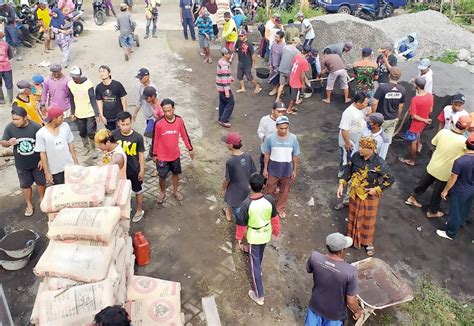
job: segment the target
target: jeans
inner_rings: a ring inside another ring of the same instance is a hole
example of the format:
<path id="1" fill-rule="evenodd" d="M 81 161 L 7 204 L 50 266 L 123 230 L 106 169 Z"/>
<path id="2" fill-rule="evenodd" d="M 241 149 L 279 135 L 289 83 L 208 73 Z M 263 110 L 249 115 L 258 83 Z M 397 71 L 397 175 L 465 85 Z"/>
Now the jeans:
<path id="1" fill-rule="evenodd" d="M 189 26 L 189 28 L 191 35 L 192 40 L 196 40 L 195 32 L 194 27 L 194 22 L 192 17 L 190 18 L 184 18 L 182 23 L 183 27 L 184 36 L 187 41 L 188 37 L 187 29 Z"/>
<path id="2" fill-rule="evenodd" d="M 147 17 L 146 22 L 146 33 L 147 37 L 149 34 L 150 26 L 153 22 L 152 32 L 152 35 L 156 35 L 157 31 L 157 24 L 158 16 L 153 16 L 153 17 L 149 19 Z"/>
<path id="3" fill-rule="evenodd" d="M 399 48 L 399 52 L 401 53 L 407 50 L 408 49 L 407 45 L 403 44 L 401 44 Z M 414 57 L 414 51 L 413 51 L 403 56 L 407 59 L 410 59 Z"/>
<path id="4" fill-rule="evenodd" d="M 19 47 L 20 43 L 20 40 L 18 35 L 18 31 L 15 25 L 8 25 L 6 26 L 5 27 L 6 41 L 13 47 Z"/>
<path id="5" fill-rule="evenodd" d="M 264 298 L 264 293 L 262 275 L 261 265 L 262 265 L 264 251 L 266 244 L 254 245 L 256 244 L 249 244 L 249 251 L 250 271 L 252 282 L 252 288 L 255 292 L 258 298 Z"/>
<path id="6" fill-rule="evenodd" d="M 305 322 L 305 326 L 341 326 L 343 325 L 343 321 L 339 320 L 330 320 L 326 319 L 322 316 L 313 311 L 308 307 L 307 310 Z"/>
<path id="7" fill-rule="evenodd" d="M 446 184 L 445 180 L 444 182 L 437 179 L 433 176 L 426 172 L 424 176 L 420 180 L 417 186 L 413 191 L 413 196 L 418 196 L 423 194 L 428 188 L 428 187 L 434 183 L 434 188 L 432 194 L 430 203 L 428 207 L 429 211 L 436 212 L 440 211 L 440 207 L 441 199 L 440 195 Z"/>
<path id="8" fill-rule="evenodd" d="M 111 131 L 115 130 L 117 127 L 117 119 L 111 120 L 113 119 L 107 119 L 106 129 L 110 130 Z"/>
<path id="9" fill-rule="evenodd" d="M 460 226 L 462 226 L 468 219 L 474 197 L 474 194 L 463 194 L 453 193 L 449 195 L 448 203 L 449 205 L 449 215 L 447 223 L 447 227 L 446 232 L 449 237 L 454 238 Z"/>
<path id="10" fill-rule="evenodd" d="M 233 111 L 234 107 L 234 99 L 233 95 L 231 91 L 229 91 L 230 93 L 230 97 L 226 98 L 224 92 L 219 92 L 219 116 L 218 121 L 222 122 L 223 123 L 228 123 Z"/>
<path id="11" fill-rule="evenodd" d="M 0 89 L 2 84 L 1 78 L 5 83 L 6 90 L 7 89 L 13 89 L 13 77 L 11 69 L 10 71 L 1 71 L 0 74 Z"/>
<path id="12" fill-rule="evenodd" d="M 237 219 L 240 215 L 241 207 L 231 207 L 231 211 L 232 209 L 234 223 L 236 223 Z"/>
<path id="13" fill-rule="evenodd" d="M 97 125 L 95 116 L 91 117 L 85 118 L 77 118 L 76 120 L 79 133 L 80 137 L 84 138 L 88 137 L 89 139 L 93 140 L 97 129 Z"/>
<path id="14" fill-rule="evenodd" d="M 312 39 L 305 39 L 303 45 L 303 47 L 307 46 L 311 46 L 313 42 L 314 38 Z"/>

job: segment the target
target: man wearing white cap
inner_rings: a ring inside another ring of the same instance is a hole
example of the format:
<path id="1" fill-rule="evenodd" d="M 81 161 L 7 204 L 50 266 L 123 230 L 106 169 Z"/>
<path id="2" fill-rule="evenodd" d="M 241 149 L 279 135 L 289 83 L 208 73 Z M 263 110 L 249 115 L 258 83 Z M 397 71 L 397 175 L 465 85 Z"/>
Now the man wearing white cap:
<path id="1" fill-rule="evenodd" d="M 304 40 L 303 47 L 308 45 L 311 46 L 313 41 L 315 37 L 314 29 L 312 25 L 307 18 L 306 20 L 302 12 L 298 12 L 296 16 L 297 20 L 301 23 L 300 28 L 300 36 L 304 37 Z"/>
<path id="2" fill-rule="evenodd" d="M 326 246 L 328 250 L 328 254 L 324 255 L 314 250 L 306 263 L 306 271 L 313 274 L 313 279 L 314 283 L 311 298 L 307 310 L 305 326 L 317 326 L 321 325 L 342 326 L 347 316 L 347 306 L 353 313 L 353 318 L 356 320 L 360 318 L 363 313 L 363 309 L 359 306 L 357 296 L 359 291 L 358 282 L 358 275 L 357 268 L 344 261 L 345 253 L 345 249 L 351 247 L 353 243 L 352 239 L 340 233 L 332 233 L 326 237 Z"/>
<path id="3" fill-rule="evenodd" d="M 431 94 L 433 93 L 433 72 L 430 68 L 431 64 L 431 61 L 427 58 L 425 58 L 420 61 L 418 68 L 420 70 L 418 76 L 418 77 L 422 77 L 424 78 L 426 82 L 424 87 L 424 91 Z"/>

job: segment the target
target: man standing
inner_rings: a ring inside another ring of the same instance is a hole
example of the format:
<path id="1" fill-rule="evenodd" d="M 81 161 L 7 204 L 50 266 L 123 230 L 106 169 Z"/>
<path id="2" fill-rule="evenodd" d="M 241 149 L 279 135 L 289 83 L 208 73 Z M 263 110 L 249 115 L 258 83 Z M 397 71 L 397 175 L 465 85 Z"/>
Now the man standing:
<path id="1" fill-rule="evenodd" d="M 273 105 L 271 114 L 266 116 L 262 117 L 259 123 L 257 134 L 262 144 L 269 135 L 275 133 L 276 129 L 276 122 L 277 118 L 285 114 L 287 110 L 286 105 L 282 102 L 274 102 Z M 261 148 L 260 163 L 260 174 L 263 174 L 264 166 L 264 153 Z"/>
<path id="2" fill-rule="evenodd" d="M 409 157 L 408 159 L 400 157 L 399 160 L 404 163 L 410 166 L 414 166 L 417 152 L 421 152 L 422 143 L 421 142 L 421 134 L 427 125 L 431 124 L 432 119 L 429 117 L 433 109 L 434 98 L 432 94 L 425 91 L 424 88 L 426 85 L 426 80 L 421 77 L 417 77 L 415 81 L 416 91 L 416 96 L 412 98 L 409 110 L 411 118 L 411 120 L 409 128 L 405 135 L 405 139 L 410 142 Z"/>
<path id="3" fill-rule="evenodd" d="M 203 52 L 205 58 L 204 63 L 212 63 L 212 60 L 210 56 L 210 40 L 214 37 L 212 20 L 209 16 L 209 12 L 207 10 L 203 9 L 200 16 L 196 19 L 196 25 L 198 29 L 198 34 L 200 47 Z"/>
<path id="4" fill-rule="evenodd" d="M 13 79 L 12 68 L 10 60 L 13 56 L 12 48 L 10 46 L 7 42 L 3 41 L 5 35 L 3 31 L 0 31 L 0 86 L 2 83 L 2 79 L 4 83 L 5 81 L 5 86 L 7 90 L 7 98 L 9 103 L 11 103 L 13 99 Z M 0 104 L 5 104 L 5 100 L 2 87 L 0 87 Z"/>
<path id="5" fill-rule="evenodd" d="M 39 0 L 38 5 L 38 9 L 37 7 L 36 14 L 37 18 L 40 23 L 40 33 L 42 33 L 44 40 L 44 52 L 47 53 L 51 50 L 50 46 L 51 34 L 51 30 L 50 26 L 51 18 L 47 0 Z"/>
<path id="6" fill-rule="evenodd" d="M 224 15 L 225 24 L 223 25 L 222 39 L 225 43 L 225 47 L 232 51 L 234 50 L 234 46 L 237 41 L 238 37 L 238 32 L 237 27 L 234 20 L 231 17 L 231 13 L 229 12 L 225 12 Z"/>
<path id="7" fill-rule="evenodd" d="M 84 151 L 84 155 L 88 155 L 92 151 L 92 158 L 97 158 L 97 155 L 95 147 L 94 137 L 97 130 L 97 123 L 99 119 L 99 113 L 96 100 L 93 83 L 87 77 L 83 76 L 80 68 L 76 66 L 71 68 L 70 73 L 72 80 L 68 81 L 69 94 L 71 105 L 71 117 L 73 121 L 76 120 L 79 132 L 83 145 Z"/>
<path id="8" fill-rule="evenodd" d="M 69 98 L 69 94 L 68 83 L 71 79 L 62 73 L 62 68 L 60 64 L 52 64 L 50 68 L 51 74 L 44 80 L 42 93 L 41 100 L 41 107 L 42 111 L 46 111 L 46 107 L 57 107 L 62 108 L 65 113 L 65 117 L 69 117 L 71 107 Z"/>
<path id="9" fill-rule="evenodd" d="M 280 222 L 275 205 L 274 199 L 269 195 L 264 195 L 262 192 L 265 182 L 264 178 L 258 174 L 253 174 L 250 178 L 250 184 L 251 194 L 241 205 L 240 213 L 237 217 L 236 222 L 236 239 L 241 250 L 243 249 L 241 242 L 245 234 L 249 247 L 250 273 L 252 280 L 252 288 L 248 293 L 249 297 L 258 305 L 264 305 L 264 292 L 262 276 L 262 266 L 264 250 L 266 245 L 271 239 L 272 234 L 278 238 L 280 227 Z"/>
<path id="10" fill-rule="evenodd" d="M 193 1 L 191 0 L 180 0 L 179 3 L 181 21 L 183 28 L 184 37 L 187 41 L 188 39 L 188 34 L 187 29 L 189 28 L 191 35 L 192 40 L 194 41 L 196 40 L 194 28 L 194 19 L 192 10 L 193 8 Z"/>
<path id="11" fill-rule="evenodd" d="M 228 221 L 236 220 L 240 213 L 240 208 L 242 203 L 247 197 L 249 193 L 249 181 L 252 174 L 256 172 L 255 164 L 250 154 L 245 153 L 241 150 L 242 146 L 241 138 L 239 134 L 234 132 L 230 132 L 221 139 L 227 144 L 227 149 L 231 152 L 231 157 L 226 161 L 225 178 L 222 184 L 221 192 L 224 197 L 224 200 L 228 206 L 225 210 L 225 216 Z"/>
<path id="12" fill-rule="evenodd" d="M 344 94 L 345 103 L 349 103 L 351 101 L 349 97 L 348 77 L 346 69 L 341 57 L 337 54 L 331 52 L 329 48 L 324 49 L 321 65 L 322 70 L 321 75 L 328 73 L 327 83 L 326 90 L 326 98 L 322 100 L 324 103 L 331 104 L 331 97 L 334 86 L 336 81 L 338 79 Z"/>
<path id="13" fill-rule="evenodd" d="M 373 61 L 372 56 L 372 48 L 364 48 L 362 51 L 362 60 L 356 61 L 353 66 L 356 82 L 356 92 L 365 92 L 368 96 L 370 100 L 374 96 L 374 82 L 377 78 L 377 64 Z"/>
<path id="14" fill-rule="evenodd" d="M 150 29 L 150 25 L 152 25 L 152 37 L 157 39 L 157 24 L 159 12 L 158 11 L 158 7 L 161 6 L 161 0 L 146 0 L 145 3 L 146 33 L 144 39 L 149 38 Z M 184 28 L 184 32 L 186 36 L 186 29 L 185 24 L 182 17 L 182 23 Z M 190 26 L 192 35 L 194 35 L 194 26 Z M 192 40 L 195 40 L 194 36 Z M 180 5 L 181 8 L 181 2 Z M 190 22 L 193 23 L 193 21 Z"/>
<path id="15" fill-rule="evenodd" d="M 308 306 L 306 315 L 305 326 L 319 326 L 323 325 L 332 326 L 342 326 L 347 316 L 347 306 L 354 313 L 353 318 L 356 320 L 362 316 L 363 310 L 359 305 L 357 296 L 359 291 L 358 284 L 358 273 L 357 268 L 344 261 L 345 253 L 345 249 L 350 248 L 354 241 L 340 233 L 331 233 L 326 238 L 326 246 L 329 254 L 324 255 L 314 250 L 306 263 L 306 271 L 313 274 L 313 285 L 311 298 Z"/>
<path id="16" fill-rule="evenodd" d="M 32 216 L 34 212 L 34 207 L 32 203 L 32 184 L 36 183 L 40 202 L 44 195 L 46 182 L 45 177 L 41 163 L 39 153 L 34 151 L 36 138 L 36 134 L 41 127 L 39 124 L 29 120 L 25 109 L 14 104 L 11 112 L 12 118 L 12 122 L 8 123 L 4 131 L 1 143 L 3 147 L 7 147 L 14 146 L 13 151 L 15 159 L 15 164 L 21 189 L 26 203 L 25 216 Z"/>
<path id="17" fill-rule="evenodd" d="M 459 93 L 452 96 L 451 105 L 445 106 L 438 116 L 437 119 L 439 123 L 438 130 L 445 129 L 450 129 L 455 126 L 459 118 L 463 116 L 467 116 L 470 114 L 464 109 L 465 101 L 465 96 Z"/>
<path id="18" fill-rule="evenodd" d="M 162 118 L 164 114 L 162 108 L 161 109 L 161 104 L 157 97 L 157 93 L 155 88 L 151 86 L 148 86 L 144 88 L 143 93 L 143 98 L 146 102 L 148 104 L 153 108 L 153 117 L 154 121 L 158 120 Z"/>
<path id="19" fill-rule="evenodd" d="M 445 201 L 448 197 L 449 209 L 449 215 L 445 231 L 438 229 L 436 232 L 438 236 L 451 240 L 454 239 L 460 226 L 462 226 L 468 219 L 474 197 L 474 134 L 471 134 L 466 141 L 467 152 L 459 158 L 455 160 L 453 166 L 450 177 L 444 189 L 441 194 L 441 196 Z"/>
<path id="20" fill-rule="evenodd" d="M 379 85 L 385 83 L 389 83 L 389 73 L 392 68 L 397 65 L 397 57 L 392 53 L 393 49 L 392 45 L 389 43 L 384 43 L 378 51 L 380 53 L 377 58 L 376 61 L 378 67 L 377 72 L 378 77 L 377 81 Z"/>
<path id="21" fill-rule="evenodd" d="M 233 81 L 231 74 L 230 62 L 231 56 L 231 50 L 225 47 L 221 49 L 222 57 L 218 62 L 217 66 L 216 83 L 216 87 L 219 94 L 219 100 L 218 123 L 222 126 L 226 128 L 232 127 L 229 121 L 233 111 L 234 107 L 234 98 L 231 89 L 231 85 Z"/>
<path id="22" fill-rule="evenodd" d="M 262 89 L 260 85 L 255 81 L 252 75 L 252 69 L 256 64 L 256 55 L 252 43 L 248 42 L 247 37 L 247 33 L 244 28 L 239 31 L 239 39 L 236 43 L 234 49 L 238 56 L 237 78 L 240 84 L 240 88 L 235 92 L 241 93 L 246 91 L 244 81 L 244 74 L 248 81 L 252 82 L 255 88 L 254 92 L 255 94 L 259 93 Z"/>
<path id="23" fill-rule="evenodd" d="M 20 107 L 24 108 L 28 115 L 29 120 L 33 121 L 42 127 L 43 121 L 39 113 L 35 97 L 32 94 L 32 85 L 24 80 L 22 80 L 17 83 L 17 87 L 19 90 L 19 92 L 13 103 Z"/>
<path id="24" fill-rule="evenodd" d="M 471 125 L 471 118 L 468 116 L 464 116 L 458 119 L 456 124 L 451 130 L 445 129 L 440 130 L 431 141 L 432 145 L 436 146 L 430 161 L 426 168 L 426 172 L 419 181 L 419 182 L 405 202 L 408 205 L 421 208 L 423 206 L 417 201 L 416 197 L 421 196 L 434 182 L 434 187 L 426 216 L 429 218 L 439 218 L 445 215 L 440 208 L 441 194 L 446 185 L 453 167 L 454 161 L 459 157 L 464 154 L 466 149 L 464 131 Z"/>
<path id="25" fill-rule="evenodd" d="M 339 55 L 341 58 L 342 59 L 343 54 L 351 51 L 353 47 L 353 43 L 351 42 L 341 42 L 343 43 L 338 43 L 329 45 L 324 48 L 323 51 L 324 53 L 324 50 L 329 49 L 331 50 L 331 53 Z"/>
<path id="26" fill-rule="evenodd" d="M 40 129 L 36 135 L 36 140 L 35 151 L 40 153 L 41 161 L 45 176 L 47 185 L 60 184 L 64 184 L 64 170 L 66 165 L 75 164 L 79 164 L 73 143 L 74 137 L 68 124 L 64 122 L 64 112 L 62 108 L 56 107 L 52 107 L 47 110 L 47 124 Z"/>
<path id="27" fill-rule="evenodd" d="M 277 132 L 266 137 L 261 147 L 262 151 L 265 155 L 264 160 L 264 165 L 263 176 L 267 179 L 266 192 L 276 198 L 276 205 L 279 216 L 282 218 L 286 218 L 286 210 L 291 184 L 296 179 L 298 170 L 298 158 L 300 154 L 300 147 L 296 135 L 289 132 L 289 119 L 285 116 L 279 116 L 276 121 L 276 126 Z M 277 190 L 279 187 L 279 193 Z"/>
<path id="28" fill-rule="evenodd" d="M 96 96 L 100 120 L 105 125 L 107 130 L 116 130 L 117 114 L 127 110 L 128 105 L 126 97 L 127 93 L 125 89 L 121 83 L 115 80 L 112 80 L 110 67 L 102 64 L 99 68 L 99 75 L 102 81 L 102 82 L 97 85 L 95 91 L 95 98 Z"/>
<path id="29" fill-rule="evenodd" d="M 131 56 L 131 53 L 134 40 L 134 34 L 133 34 L 136 24 L 132 19 L 131 13 L 127 11 L 128 5 L 123 2 L 120 6 L 120 12 L 117 18 L 117 26 L 120 33 L 119 40 L 121 46 L 123 51 L 124 51 L 125 61 L 129 60 Z"/>
<path id="30" fill-rule="evenodd" d="M 432 94 L 433 92 L 433 72 L 430 68 L 431 64 L 431 61 L 427 58 L 423 58 L 420 62 L 418 67 L 419 71 L 418 77 L 421 77 L 425 79 L 425 88 L 424 90 L 428 93 Z"/>
<path id="31" fill-rule="evenodd" d="M 295 20 L 292 19 L 288 20 L 288 24 L 285 30 L 285 40 L 287 44 L 291 44 L 293 39 L 296 37 L 299 37 L 299 33 L 300 33 L 297 27 L 295 26 L 294 21 Z"/>
<path id="32" fill-rule="evenodd" d="M 368 117 L 367 122 L 367 126 L 362 130 L 361 137 L 367 137 L 369 136 L 375 139 L 376 143 L 376 152 L 378 156 L 385 160 L 388 152 L 389 143 L 388 138 L 385 133 L 382 127 L 384 120 L 383 115 L 379 113 L 371 113 Z M 356 142 L 352 152 L 359 152 L 359 142 Z"/>
<path id="33" fill-rule="evenodd" d="M 169 173 L 172 173 L 173 196 L 180 202 L 183 200 L 183 197 L 178 191 L 179 174 L 181 174 L 181 168 L 179 144 L 179 139 L 180 135 L 189 152 L 190 158 L 194 160 L 194 151 L 183 120 L 180 116 L 174 114 L 175 106 L 175 102 L 169 99 L 165 99 L 160 103 L 165 117 L 155 122 L 153 133 L 153 141 L 150 155 L 156 164 L 157 170 L 159 175 L 160 193 L 158 196 L 158 203 L 162 204 L 166 197 L 166 190 L 167 186 L 166 179 Z"/>
<path id="34" fill-rule="evenodd" d="M 401 76 L 401 71 L 399 67 L 396 66 L 391 68 L 389 76 L 389 82 L 380 85 L 375 92 L 373 101 L 371 107 L 372 112 L 380 112 L 384 117 L 384 129 L 391 143 L 397 125 L 401 114 L 402 113 L 405 99 L 405 88 L 398 83 Z"/>
<path id="35" fill-rule="evenodd" d="M 136 197 L 136 211 L 132 218 L 132 222 L 138 222 L 144 217 L 143 202 L 143 194 L 144 190 L 142 186 L 144 177 L 145 161 L 145 149 L 143 136 L 132 129 L 132 115 L 126 111 L 122 111 L 117 114 L 117 122 L 119 129 L 114 130 L 112 133 L 113 137 L 122 148 L 127 156 L 126 175 L 127 179 L 131 181 L 132 189 Z"/>
<path id="36" fill-rule="evenodd" d="M 307 46 L 311 47 L 314 39 L 315 37 L 314 29 L 312 25 L 307 18 L 306 20 L 302 12 L 298 12 L 296 16 L 297 19 L 300 23 L 300 36 L 304 37 L 304 41 L 303 46 Z"/>
<path id="37" fill-rule="evenodd" d="M 297 36 L 292 40 L 292 44 L 284 46 L 281 53 L 281 57 L 280 64 L 278 68 L 279 76 L 279 86 L 275 102 L 280 102 L 283 92 L 285 85 L 288 85 L 294 57 L 300 52 L 297 48 L 298 45 L 300 45 L 300 40 Z"/>
<path id="38" fill-rule="evenodd" d="M 145 101 L 143 97 L 143 92 L 146 87 L 151 86 L 156 90 L 158 95 L 158 89 L 155 84 L 151 81 L 150 76 L 149 70 L 146 68 L 140 68 L 135 78 L 139 79 L 140 85 L 138 91 L 138 95 L 136 107 L 133 114 L 133 120 L 135 121 L 140 110 L 143 109 L 143 115 L 147 125 L 147 129 L 145 132 L 145 137 L 152 137 L 147 135 L 147 131 L 152 132 L 153 128 L 154 121 L 153 114 L 153 110 L 152 106 Z"/>
<path id="39" fill-rule="evenodd" d="M 275 36 L 275 40 L 272 45 L 270 49 L 269 58 L 269 65 L 271 72 L 269 83 L 273 85 L 273 89 L 268 95 L 273 96 L 277 94 L 279 83 L 279 71 L 278 71 L 281 60 L 282 49 L 285 45 L 284 37 L 285 33 L 281 31 L 278 31 Z"/>
<path id="40" fill-rule="evenodd" d="M 301 103 L 300 97 L 302 89 L 305 84 L 307 79 L 306 74 L 310 68 L 308 61 L 306 59 L 306 54 L 312 50 L 308 45 L 306 48 L 302 48 L 300 44 L 299 48 L 300 52 L 293 58 L 291 70 L 289 80 L 291 99 L 289 103 L 287 113 L 290 114 L 297 114 L 297 110 L 294 105 Z"/>

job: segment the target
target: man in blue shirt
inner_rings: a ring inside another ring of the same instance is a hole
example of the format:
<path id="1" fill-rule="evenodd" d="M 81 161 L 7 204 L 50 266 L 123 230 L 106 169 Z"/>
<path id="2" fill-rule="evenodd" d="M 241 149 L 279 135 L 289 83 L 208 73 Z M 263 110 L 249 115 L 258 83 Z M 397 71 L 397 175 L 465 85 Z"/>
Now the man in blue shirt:
<path id="1" fill-rule="evenodd" d="M 264 163 L 263 176 L 267 178 L 266 192 L 274 197 L 277 201 L 276 205 L 278 213 L 281 218 L 285 218 L 286 214 L 285 210 L 287 205 L 291 183 L 296 179 L 298 167 L 298 158 L 300 154 L 300 147 L 296 135 L 289 132 L 289 119 L 285 116 L 279 116 L 276 121 L 276 132 L 265 138 L 261 148 L 264 155 Z M 277 192 L 277 187 L 280 190 Z"/>
<path id="2" fill-rule="evenodd" d="M 181 21 L 183 26 L 183 30 L 185 39 L 188 40 L 188 35 L 187 30 L 188 26 L 191 34 L 191 36 L 192 40 L 195 41 L 196 39 L 194 28 L 193 5 L 193 1 L 191 0 L 180 0 L 179 4 Z"/>

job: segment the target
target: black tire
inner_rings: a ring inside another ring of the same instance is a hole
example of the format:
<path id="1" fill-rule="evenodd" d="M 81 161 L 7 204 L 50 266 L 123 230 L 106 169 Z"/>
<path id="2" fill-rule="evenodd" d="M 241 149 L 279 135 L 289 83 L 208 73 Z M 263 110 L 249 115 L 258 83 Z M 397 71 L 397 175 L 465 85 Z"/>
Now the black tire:
<path id="1" fill-rule="evenodd" d="M 84 29 L 83 23 L 79 21 L 78 21 L 74 23 L 74 32 L 73 30 L 74 36 L 76 36 L 81 35 Z"/>
<path id="2" fill-rule="evenodd" d="M 134 34 L 134 40 L 136 44 L 136 47 L 140 47 L 140 45 L 139 36 L 136 34 Z"/>
<path id="3" fill-rule="evenodd" d="M 337 13 L 345 14 L 349 14 L 349 15 L 351 14 L 351 10 L 350 7 L 344 5 L 342 6 L 338 9 Z"/>
<path id="4" fill-rule="evenodd" d="M 394 9 L 392 5 L 388 4 L 387 4 L 386 8 L 384 10 L 384 18 L 387 18 L 392 16 L 394 12 Z"/>
<path id="5" fill-rule="evenodd" d="M 100 26 L 104 24 L 106 18 L 105 11 L 101 10 L 98 10 L 94 15 L 94 20 L 96 24 L 96 25 Z"/>
<path id="6" fill-rule="evenodd" d="M 357 12 L 359 13 L 356 13 L 355 17 L 357 17 L 364 20 L 369 21 L 374 21 L 374 18 L 373 17 L 362 12 Z"/>

